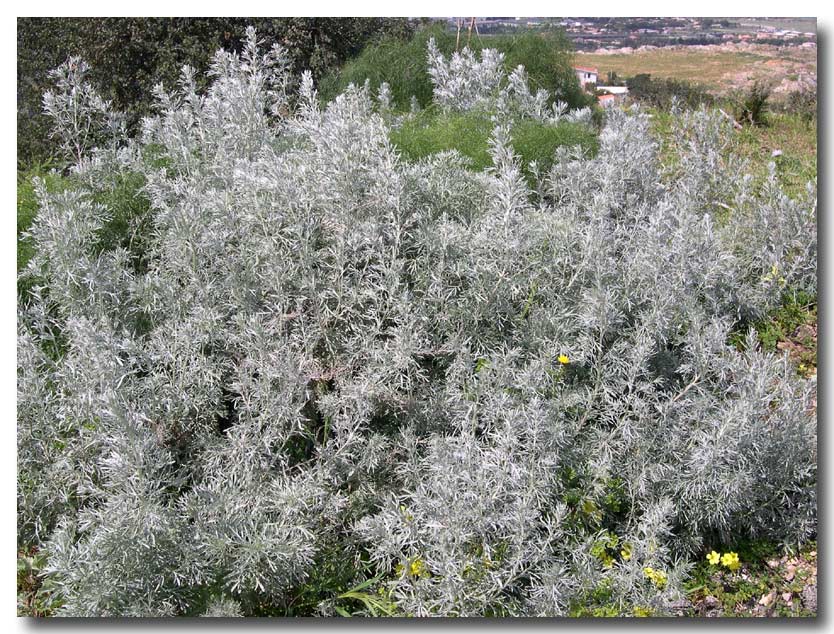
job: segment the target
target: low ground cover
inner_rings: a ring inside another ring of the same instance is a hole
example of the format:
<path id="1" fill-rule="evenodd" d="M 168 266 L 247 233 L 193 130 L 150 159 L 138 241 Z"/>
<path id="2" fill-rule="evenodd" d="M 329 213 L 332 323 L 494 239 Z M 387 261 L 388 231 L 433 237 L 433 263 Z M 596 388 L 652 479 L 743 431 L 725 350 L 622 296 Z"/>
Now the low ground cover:
<path id="1" fill-rule="evenodd" d="M 489 149 L 489 140 L 495 125 L 487 113 L 446 114 L 434 112 L 426 112 L 405 121 L 399 128 L 392 130 L 390 139 L 405 160 L 415 161 L 443 151 L 456 150 L 471 160 L 471 168 L 480 171 L 493 165 Z M 525 168 L 534 160 L 543 174 L 550 170 L 558 147 L 579 147 L 590 156 L 594 155 L 598 147 L 597 134 L 586 125 L 566 121 L 555 125 L 525 119 L 515 124 L 511 132 L 511 145 Z"/>

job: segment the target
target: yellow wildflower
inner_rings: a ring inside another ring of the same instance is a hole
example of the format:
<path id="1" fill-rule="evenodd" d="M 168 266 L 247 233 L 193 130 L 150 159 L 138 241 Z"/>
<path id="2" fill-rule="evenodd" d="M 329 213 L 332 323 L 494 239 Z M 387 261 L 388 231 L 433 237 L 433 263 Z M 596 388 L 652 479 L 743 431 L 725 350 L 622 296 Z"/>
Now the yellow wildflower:
<path id="1" fill-rule="evenodd" d="M 620 551 L 620 555 L 623 561 L 629 561 L 632 556 L 632 549 L 631 544 L 627 542 L 623 544 L 623 548 Z"/>
<path id="2" fill-rule="evenodd" d="M 410 575 L 415 576 L 419 576 L 424 575 L 426 571 L 424 560 L 417 558 L 410 563 L 409 570 Z"/>
<path id="3" fill-rule="evenodd" d="M 558 358 L 559 363 L 563 365 L 569 364 L 570 360 L 568 356 L 564 354 L 560 354 Z"/>
<path id="4" fill-rule="evenodd" d="M 721 557 L 721 564 L 733 571 L 737 570 L 740 566 L 740 562 L 737 553 L 733 552 L 724 553 Z"/>
<path id="5" fill-rule="evenodd" d="M 710 564 L 713 565 L 717 565 L 719 562 L 720 558 L 720 554 L 717 552 L 713 550 L 707 555 L 707 559 Z"/>
<path id="6" fill-rule="evenodd" d="M 651 580 L 654 585 L 659 589 L 663 589 L 666 585 L 668 580 L 666 573 L 662 571 L 653 569 L 652 567 L 644 567 L 643 572 L 645 577 Z"/>
<path id="7" fill-rule="evenodd" d="M 666 586 L 667 582 L 667 576 L 665 572 L 661 571 L 656 571 L 655 577 L 653 581 L 658 588 L 662 589 Z"/>

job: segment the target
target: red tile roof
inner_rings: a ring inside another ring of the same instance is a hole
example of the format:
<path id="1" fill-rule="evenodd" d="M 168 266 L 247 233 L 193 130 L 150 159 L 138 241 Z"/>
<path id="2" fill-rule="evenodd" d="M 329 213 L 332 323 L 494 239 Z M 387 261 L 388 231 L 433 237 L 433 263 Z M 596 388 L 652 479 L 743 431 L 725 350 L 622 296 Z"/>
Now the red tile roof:
<path id="1" fill-rule="evenodd" d="M 598 70 L 596 68 L 577 66 L 575 66 L 574 69 L 580 71 L 589 72 L 591 73 L 598 74 Z"/>

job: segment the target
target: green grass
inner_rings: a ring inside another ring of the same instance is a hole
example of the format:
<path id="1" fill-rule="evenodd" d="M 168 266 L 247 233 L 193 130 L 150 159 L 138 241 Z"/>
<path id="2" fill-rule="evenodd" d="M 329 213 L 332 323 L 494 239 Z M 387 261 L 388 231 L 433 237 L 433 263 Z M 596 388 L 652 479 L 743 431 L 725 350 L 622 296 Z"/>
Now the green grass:
<path id="1" fill-rule="evenodd" d="M 146 265 L 144 258 L 148 245 L 151 229 L 150 202 L 143 190 L 145 179 L 143 175 L 133 172 L 125 172 L 116 176 L 111 186 L 93 195 L 93 200 L 105 206 L 110 212 L 110 218 L 99 233 L 97 248 L 99 252 L 109 251 L 118 247 L 124 248 L 130 253 L 135 270 L 140 271 L 144 270 Z"/>
<path id="2" fill-rule="evenodd" d="M 120 246 L 126 248 L 136 257 L 144 251 L 143 242 L 148 238 L 150 202 L 142 190 L 145 183 L 144 177 L 138 173 L 128 172 L 115 177 L 110 187 L 91 195 L 94 201 L 105 206 L 110 212 L 110 218 L 98 235 L 97 252 L 108 251 Z M 17 196 L 17 270 L 22 271 L 34 253 L 34 246 L 23 235 L 31 226 L 38 212 L 38 204 L 32 179 L 38 177 L 43 180 L 49 193 L 61 192 L 73 186 L 71 179 L 39 166 L 18 173 Z"/>
<path id="3" fill-rule="evenodd" d="M 37 213 L 38 205 L 32 178 L 39 177 L 44 181 L 48 192 L 52 193 L 65 190 L 69 185 L 69 180 L 56 172 L 50 172 L 47 165 L 39 165 L 18 173 L 17 184 L 17 271 L 20 272 L 27 264 L 34 253 L 34 248 L 30 241 L 21 235 L 29 229 Z"/>
<path id="4" fill-rule="evenodd" d="M 780 184 L 789 196 L 795 197 L 803 193 L 808 182 L 817 179 L 817 120 L 805 120 L 800 114 L 767 112 L 764 126 L 746 126 L 737 133 L 737 152 L 749 160 L 754 170 L 754 176 L 761 180 L 766 176 L 768 163 L 775 162 Z M 772 157 L 774 150 L 782 151 L 781 156 Z"/>
<path id="5" fill-rule="evenodd" d="M 400 128 L 391 131 L 391 140 L 405 160 L 414 161 L 445 150 L 455 149 L 471 159 L 471 167 L 478 172 L 491 165 L 487 141 L 495 125 L 487 117 L 476 115 L 434 115 L 425 111 L 412 119 L 406 120 Z"/>
<path id="6" fill-rule="evenodd" d="M 495 125 L 487 115 L 477 113 L 455 114 L 436 114 L 425 111 L 414 118 L 406 120 L 400 128 L 391 132 L 391 140 L 406 161 L 416 161 L 436 153 L 454 149 L 470 159 L 472 170 L 480 171 L 492 165 L 489 149 L 489 140 Z M 580 146 L 592 155 L 598 148 L 597 136 L 588 128 L 580 124 L 565 122 L 554 126 L 532 121 L 519 121 L 512 126 L 511 135 L 513 148 L 520 158 L 527 176 L 531 176 L 527 167 L 530 161 L 536 161 L 543 172 L 552 165 L 555 149 L 561 146 Z"/>

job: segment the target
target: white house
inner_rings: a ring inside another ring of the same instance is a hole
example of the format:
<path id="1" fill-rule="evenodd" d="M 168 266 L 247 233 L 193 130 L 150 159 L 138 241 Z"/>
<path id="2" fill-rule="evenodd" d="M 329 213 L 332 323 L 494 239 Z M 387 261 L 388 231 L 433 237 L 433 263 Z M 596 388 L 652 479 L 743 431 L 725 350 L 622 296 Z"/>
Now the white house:
<path id="1" fill-rule="evenodd" d="M 574 69 L 582 87 L 589 83 L 597 84 L 598 70 L 595 68 L 576 66 Z"/>
<path id="2" fill-rule="evenodd" d="M 613 95 L 623 96 L 628 94 L 628 88 L 624 86 L 601 86 L 597 85 L 597 90 L 601 90 Z"/>
<path id="3" fill-rule="evenodd" d="M 600 91 L 604 94 L 599 94 L 597 98 L 598 103 L 603 107 L 608 107 L 623 101 L 628 93 L 628 88 L 623 86 L 596 86 L 597 91 Z"/>

